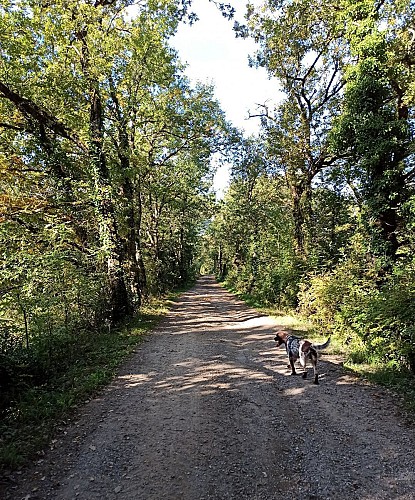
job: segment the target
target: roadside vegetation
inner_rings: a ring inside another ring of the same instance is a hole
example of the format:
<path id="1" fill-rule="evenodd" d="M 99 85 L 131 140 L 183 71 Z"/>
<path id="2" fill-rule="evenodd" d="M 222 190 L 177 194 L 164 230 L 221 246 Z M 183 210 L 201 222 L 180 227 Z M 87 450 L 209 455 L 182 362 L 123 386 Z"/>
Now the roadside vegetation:
<path id="1" fill-rule="evenodd" d="M 182 19 L 192 20 L 181 2 L 82 1 L 43 2 L 27 0 L 0 2 L 0 117 L 0 462 L 14 466 L 49 435 L 50 423 L 110 379 L 118 363 L 146 332 L 159 313 L 154 301 L 192 280 L 197 274 L 198 236 L 210 213 L 215 198 L 210 188 L 213 173 L 210 158 L 217 150 L 225 154 L 234 134 L 213 94 L 212 86 L 191 83 L 184 74 L 183 66 L 168 40 Z"/>
<path id="2" fill-rule="evenodd" d="M 294 312 L 307 320 L 323 335 L 330 333 L 347 355 L 348 366 L 371 379 L 406 392 L 408 400 L 415 400 L 415 243 L 414 238 L 415 72 L 414 9 L 411 1 L 302 1 L 281 0 L 266 3 L 264 8 L 249 7 L 245 25 L 236 26 L 239 35 L 255 38 L 259 49 L 251 58 L 251 64 L 264 68 L 278 80 L 284 96 L 278 104 L 264 103 L 250 113 L 261 118 L 262 134 L 240 143 L 240 153 L 234 162 L 230 187 L 224 199 L 219 205 L 206 235 L 204 248 L 206 266 L 235 290 L 250 297 L 254 304 Z"/>
<path id="3" fill-rule="evenodd" d="M 0 468 L 15 468 L 25 463 L 29 458 L 41 458 L 41 451 L 60 427 L 64 426 L 70 420 L 78 406 L 82 404 L 112 380 L 119 366 L 137 347 L 144 339 L 149 330 L 154 327 L 167 311 L 180 291 L 158 299 L 151 299 L 134 318 L 125 321 L 115 328 L 97 331 L 82 331 L 64 336 L 60 335 L 55 338 L 40 339 L 29 349 L 22 349 L 7 358 L 2 359 L 9 373 L 14 376 L 14 385 L 2 393 L 2 411 L 0 423 Z"/>
<path id="4" fill-rule="evenodd" d="M 221 284 L 251 307 L 263 314 L 273 317 L 281 327 L 286 328 L 294 334 L 318 343 L 326 341 L 328 336 L 331 335 L 331 343 L 324 353 L 341 356 L 342 366 L 347 370 L 365 380 L 385 387 L 392 391 L 401 399 L 405 406 L 411 413 L 415 419 L 415 382 L 413 373 L 406 368 L 400 368 L 378 359 L 367 355 L 363 346 L 359 349 L 350 339 L 345 342 L 343 338 L 338 336 L 329 328 L 324 328 L 319 324 L 297 310 L 288 308 L 281 309 L 273 305 L 264 303 L 254 295 L 240 292 L 233 286 L 231 281 L 224 280 Z"/>

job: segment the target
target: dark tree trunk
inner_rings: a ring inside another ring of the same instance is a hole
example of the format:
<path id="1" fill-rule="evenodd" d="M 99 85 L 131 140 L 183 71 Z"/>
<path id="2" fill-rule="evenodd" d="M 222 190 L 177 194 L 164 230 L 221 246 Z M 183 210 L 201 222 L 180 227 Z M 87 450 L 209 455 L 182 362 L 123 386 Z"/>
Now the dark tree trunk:
<path id="1" fill-rule="evenodd" d="M 117 95 L 114 81 L 110 78 L 111 94 L 111 98 L 115 107 L 117 118 L 118 142 L 117 147 L 121 170 L 123 177 L 121 185 L 122 197 L 124 205 L 124 213 L 126 226 L 125 249 L 124 247 L 126 265 L 128 272 L 128 281 L 131 298 L 136 310 L 141 306 L 143 296 L 146 296 L 146 288 L 145 269 L 141 254 L 141 243 L 140 239 L 141 221 L 141 216 L 142 210 L 140 189 L 137 194 L 133 181 L 129 178 L 130 162 L 129 154 L 130 148 L 126 126 L 126 120 Z"/>
<path id="2" fill-rule="evenodd" d="M 124 272 L 124 257 L 116 219 L 114 206 L 110 191 L 110 179 L 105 154 L 103 150 L 103 112 L 99 88 L 93 88 L 91 94 L 90 127 L 90 136 L 92 163 L 92 169 L 94 174 L 96 206 L 99 222 L 99 232 L 101 244 L 106 249 L 106 269 L 109 291 L 109 319 L 111 324 L 115 324 L 131 313 L 132 308 L 128 296 Z"/>
<path id="3" fill-rule="evenodd" d="M 369 174 L 369 180 L 366 191 L 366 198 L 368 202 L 369 213 L 379 233 L 380 238 L 375 251 L 381 255 L 384 255 L 390 263 L 396 260 L 398 250 L 400 246 L 398 235 L 402 223 L 399 210 L 403 203 L 407 200 L 408 194 L 404 173 L 401 166 L 401 161 L 405 155 L 403 150 L 391 152 L 387 158 L 381 159 L 378 164 L 373 165 Z"/>
<path id="4" fill-rule="evenodd" d="M 292 211 L 294 227 L 294 239 L 296 255 L 302 260 L 306 260 L 308 252 L 308 236 L 311 231 L 310 223 L 311 219 L 311 179 L 307 176 L 302 176 L 296 179 L 293 175 L 286 178 L 290 189 L 291 195 Z"/>

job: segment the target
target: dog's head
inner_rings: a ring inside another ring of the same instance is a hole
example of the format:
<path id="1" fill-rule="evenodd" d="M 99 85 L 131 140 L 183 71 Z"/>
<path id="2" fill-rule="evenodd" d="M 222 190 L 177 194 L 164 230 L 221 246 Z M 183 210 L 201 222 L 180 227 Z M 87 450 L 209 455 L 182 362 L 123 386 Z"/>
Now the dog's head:
<path id="1" fill-rule="evenodd" d="M 277 347 L 282 346 L 280 345 L 285 344 L 288 335 L 286 332 L 282 331 L 278 331 L 274 339 L 277 343 Z"/>

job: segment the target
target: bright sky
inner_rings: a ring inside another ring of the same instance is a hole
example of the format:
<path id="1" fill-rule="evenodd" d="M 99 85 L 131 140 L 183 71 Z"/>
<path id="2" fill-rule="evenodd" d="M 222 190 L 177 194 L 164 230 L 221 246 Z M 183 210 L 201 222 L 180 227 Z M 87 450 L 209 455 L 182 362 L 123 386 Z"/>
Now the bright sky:
<path id="1" fill-rule="evenodd" d="M 193 82 L 199 81 L 215 85 L 215 94 L 225 112 L 228 119 L 237 127 L 245 130 L 246 135 L 257 134 L 259 130 L 259 118 L 248 119 L 248 111 L 255 112 L 257 104 L 262 104 L 268 101 L 277 101 L 279 96 L 278 85 L 275 80 L 269 80 L 264 69 L 249 68 L 247 55 L 255 53 L 256 46 L 253 40 L 247 40 L 235 37 L 233 30 L 233 20 L 229 21 L 224 18 L 216 7 L 207 0 L 194 0 L 191 10 L 197 13 L 199 20 L 193 26 L 181 25 L 176 36 L 171 40 L 171 44 L 178 50 L 181 60 L 189 65 L 185 72 Z M 214 179 L 214 188 L 220 198 L 227 185 L 229 177 L 227 167 L 220 167 Z M 243 22 L 247 0 L 228 0 L 236 10 L 235 19 Z"/>

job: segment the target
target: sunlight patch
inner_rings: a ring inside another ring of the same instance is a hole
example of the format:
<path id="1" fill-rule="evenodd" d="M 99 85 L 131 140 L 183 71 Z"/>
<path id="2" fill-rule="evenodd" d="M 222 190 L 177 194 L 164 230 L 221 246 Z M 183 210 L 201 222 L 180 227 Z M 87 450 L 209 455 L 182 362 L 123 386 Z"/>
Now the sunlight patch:
<path id="1" fill-rule="evenodd" d="M 305 390 L 304 387 L 298 387 L 294 388 L 289 388 L 284 391 L 284 394 L 288 396 L 296 396 L 301 395 L 303 394 Z"/>
<path id="2" fill-rule="evenodd" d="M 126 387 L 133 387 L 143 383 L 151 381 L 155 375 L 154 371 L 149 373 L 143 374 L 134 374 L 122 375 L 117 378 L 120 380 L 122 380 L 126 382 Z"/>
<path id="3" fill-rule="evenodd" d="M 268 316 L 263 316 L 259 317 L 251 318 L 241 322 L 236 322 L 229 325 L 225 327 L 225 329 L 232 330 L 246 329 L 258 327 L 269 326 L 274 326 L 278 324 L 276 320 Z"/>
<path id="4" fill-rule="evenodd" d="M 345 375 L 343 376 L 337 380 L 336 385 L 348 385 L 355 384 L 356 382 L 356 377 L 351 376 L 347 375 Z"/>

